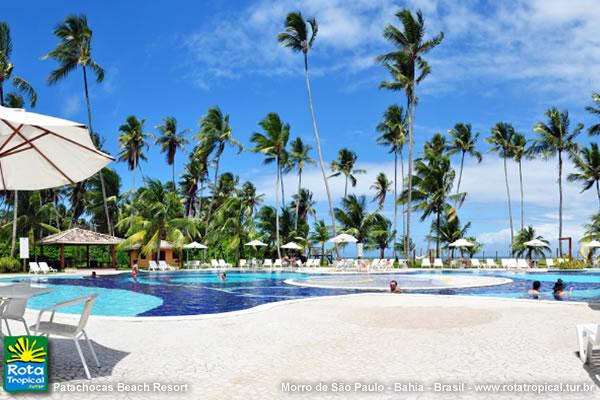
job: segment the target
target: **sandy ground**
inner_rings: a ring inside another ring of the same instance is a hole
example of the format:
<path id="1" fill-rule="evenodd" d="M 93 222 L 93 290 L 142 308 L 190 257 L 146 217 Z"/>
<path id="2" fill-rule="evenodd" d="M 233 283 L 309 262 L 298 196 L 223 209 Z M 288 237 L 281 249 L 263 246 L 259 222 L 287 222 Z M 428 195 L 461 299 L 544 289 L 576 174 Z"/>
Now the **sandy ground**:
<path id="1" fill-rule="evenodd" d="M 246 313 L 215 318 L 134 322 L 91 318 L 88 331 L 95 344 L 102 366 L 91 368 L 94 379 L 86 381 L 72 342 L 51 339 L 51 394 L 46 398 L 67 399 L 320 399 L 519 399 L 526 398 L 587 399 L 600 397 L 596 375 L 600 372 L 600 360 L 590 369 L 584 369 L 576 354 L 575 323 L 600 321 L 599 312 L 585 305 L 442 296 L 377 294 L 362 294 L 341 297 L 312 299 L 265 306 Z M 477 393 L 473 385 L 478 383 L 522 384 L 563 383 L 591 385 L 593 392 L 567 393 Z M 76 393 L 65 391 L 75 384 L 113 386 L 110 393 Z M 154 392 L 154 382 L 168 384 L 187 384 L 187 390 L 179 393 Z M 453 384 L 465 383 L 464 391 L 445 393 L 434 392 L 436 383 Z M 287 393 L 282 386 L 285 382 L 312 385 L 303 393 Z M 120 384 L 149 384 L 146 392 L 118 392 Z M 375 392 L 355 392 L 357 383 L 382 385 L 369 388 Z M 28 311 L 27 319 L 34 322 L 36 314 Z M 318 384 L 327 385 L 327 391 L 317 391 Z M 21 395 L 17 398 L 40 398 L 32 395 Z M 394 392 L 394 388 L 415 391 L 411 392 Z"/>

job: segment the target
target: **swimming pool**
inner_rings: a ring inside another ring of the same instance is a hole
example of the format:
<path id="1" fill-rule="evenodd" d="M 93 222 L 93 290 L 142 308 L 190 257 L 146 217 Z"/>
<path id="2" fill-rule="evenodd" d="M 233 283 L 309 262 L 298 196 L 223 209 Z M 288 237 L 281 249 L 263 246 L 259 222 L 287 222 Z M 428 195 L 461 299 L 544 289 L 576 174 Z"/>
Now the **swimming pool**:
<path id="1" fill-rule="evenodd" d="M 128 273 L 93 277 L 80 275 L 66 276 L 36 276 L 0 279 L 4 283 L 30 279 L 36 284 L 53 288 L 52 292 L 30 299 L 28 309 L 40 309 L 64 300 L 95 293 L 99 295 L 92 312 L 95 315 L 128 317 L 171 316 L 210 314 L 246 309 L 267 303 L 300 298 L 358 293 L 365 290 L 308 287 L 286 284 L 286 280 L 300 281 L 316 279 L 325 276 L 283 272 L 228 272 L 226 281 L 220 280 L 216 272 L 179 271 L 169 272 L 139 273 L 138 282 L 133 281 Z M 567 287 L 573 287 L 573 297 L 566 301 L 600 302 L 600 273 L 590 272 L 560 272 L 528 273 L 501 271 L 412 271 L 408 273 L 386 273 L 382 283 L 395 278 L 402 287 L 402 281 L 425 274 L 430 278 L 443 282 L 450 277 L 484 277 L 503 278 L 507 283 L 492 286 L 457 289 L 441 287 L 430 290 L 415 289 L 410 292 L 452 295 L 481 296 L 508 298 L 527 298 L 526 293 L 534 280 L 542 281 L 542 291 L 545 298 L 552 299 L 551 292 L 553 283 L 558 279 L 563 279 Z M 62 310 L 71 313 L 81 312 L 80 306 Z M 364 276 L 366 280 L 369 275 L 352 275 L 357 282 Z"/>

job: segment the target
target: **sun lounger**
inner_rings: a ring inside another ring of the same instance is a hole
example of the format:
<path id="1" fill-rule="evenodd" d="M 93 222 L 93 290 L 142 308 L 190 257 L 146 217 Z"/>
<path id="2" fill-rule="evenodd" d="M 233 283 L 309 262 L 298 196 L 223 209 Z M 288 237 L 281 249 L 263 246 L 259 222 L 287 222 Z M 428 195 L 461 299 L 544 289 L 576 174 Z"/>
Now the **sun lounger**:
<path id="1" fill-rule="evenodd" d="M 263 267 L 267 268 L 271 268 L 273 267 L 273 263 L 271 259 L 265 259 L 263 263 Z"/>
<path id="2" fill-rule="evenodd" d="M 527 260 L 523 259 L 517 259 L 517 267 L 523 269 L 527 269 L 529 268 L 529 264 L 528 264 Z"/>
<path id="3" fill-rule="evenodd" d="M 278 268 L 282 268 L 282 260 L 280 259 L 276 259 L 273 265 L 273 267 Z"/>
<path id="4" fill-rule="evenodd" d="M 167 264 L 165 260 L 160 260 L 159 263 L 159 267 L 164 271 L 173 271 L 177 269 Z"/>
<path id="5" fill-rule="evenodd" d="M 239 265 L 240 269 L 242 269 L 248 266 L 249 268 L 249 265 L 247 265 L 247 260 L 245 259 L 240 259 L 239 261 Z"/>
<path id="6" fill-rule="evenodd" d="M 486 260 L 486 267 L 489 268 L 498 268 L 498 266 L 494 260 L 495 259 L 489 258 L 487 259 Z"/>
<path id="7" fill-rule="evenodd" d="M 479 259 L 471 259 L 470 262 L 471 267 L 476 268 L 481 268 L 482 266 Z"/>
<path id="8" fill-rule="evenodd" d="M 29 273 L 37 274 L 42 273 L 41 269 L 40 268 L 36 262 L 29 262 Z"/>
<path id="9" fill-rule="evenodd" d="M 2 319 L 7 327 L 8 335 L 12 337 L 12 334 L 8 320 L 18 321 L 23 324 L 27 335 L 30 335 L 30 332 L 24 317 L 25 312 L 27 304 L 27 299 L 12 298 L 8 300 L 4 310 L 1 315 Z M 31 284 L 27 281 L 23 281 L 15 284 L 14 286 L 27 287 Z"/>
<path id="10" fill-rule="evenodd" d="M 217 260 L 213 259 L 211 259 L 210 262 L 211 267 L 214 268 L 219 268 L 219 262 Z"/>
<path id="11" fill-rule="evenodd" d="M 220 268 L 230 268 L 233 266 L 229 263 L 228 263 L 223 259 L 219 259 L 218 262 Z"/>
<path id="12" fill-rule="evenodd" d="M 57 270 L 51 267 L 45 262 L 39 262 L 38 264 L 40 268 L 43 273 L 57 272 Z"/>
<path id="13" fill-rule="evenodd" d="M 154 260 L 150 260 L 149 263 L 148 270 L 151 271 L 159 271 L 160 269 L 158 264 Z"/>
<path id="14" fill-rule="evenodd" d="M 546 258 L 546 267 L 551 268 L 549 267 L 553 267 L 555 266 L 554 264 L 554 260 L 551 258 Z"/>
<path id="15" fill-rule="evenodd" d="M 592 353 L 594 348 L 600 347 L 600 324 L 577 324 L 576 327 L 577 336 L 579 348 L 579 356 L 581 360 L 584 364 L 589 364 L 592 358 Z"/>
<path id="16" fill-rule="evenodd" d="M 429 268 L 431 267 L 431 263 L 429 258 L 427 257 L 423 259 L 422 258 L 421 264 L 421 268 Z"/>
<path id="17" fill-rule="evenodd" d="M 442 260 L 439 258 L 435 258 L 433 266 L 435 267 L 433 268 L 438 267 L 443 268 L 444 266 Z"/>

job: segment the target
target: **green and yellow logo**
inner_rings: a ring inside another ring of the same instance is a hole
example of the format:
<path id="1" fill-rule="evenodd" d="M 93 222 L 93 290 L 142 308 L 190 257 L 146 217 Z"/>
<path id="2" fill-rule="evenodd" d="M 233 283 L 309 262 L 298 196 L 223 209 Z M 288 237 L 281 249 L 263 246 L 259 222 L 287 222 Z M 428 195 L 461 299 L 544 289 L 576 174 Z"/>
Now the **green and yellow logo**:
<path id="1" fill-rule="evenodd" d="M 27 391 L 30 392 L 40 392 L 48 390 L 47 364 L 48 358 L 48 341 L 47 337 L 41 336 L 4 336 L 4 356 L 5 360 L 4 375 L 4 391 L 11 392 Z"/>

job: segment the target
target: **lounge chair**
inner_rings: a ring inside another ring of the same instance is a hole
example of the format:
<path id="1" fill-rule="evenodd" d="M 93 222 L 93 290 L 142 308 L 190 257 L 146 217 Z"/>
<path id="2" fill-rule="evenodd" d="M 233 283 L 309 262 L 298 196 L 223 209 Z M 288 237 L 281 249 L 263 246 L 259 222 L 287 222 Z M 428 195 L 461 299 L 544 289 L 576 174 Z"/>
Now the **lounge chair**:
<path id="1" fill-rule="evenodd" d="M 546 267 L 552 267 L 556 266 L 554 264 L 554 260 L 551 258 L 546 258 Z"/>
<path id="2" fill-rule="evenodd" d="M 7 328 L 8 334 L 9 336 L 13 336 L 9 325 L 8 320 L 18 321 L 23 323 L 27 335 L 31 335 L 24 317 L 25 312 L 27 303 L 27 299 L 20 299 L 9 299 L 6 304 L 4 310 L 1 315 Z M 23 281 L 15 284 L 12 286 L 28 286 L 31 284 L 27 281 Z M 1 325 L 0 330 L 1 332 Z"/>
<path id="3" fill-rule="evenodd" d="M 431 268 L 431 263 L 429 258 L 427 257 L 425 258 L 423 258 L 421 262 L 421 268 Z"/>
<path id="4" fill-rule="evenodd" d="M 239 265 L 240 269 L 242 269 L 246 267 L 247 265 L 247 260 L 245 259 L 240 259 L 239 261 Z"/>
<path id="5" fill-rule="evenodd" d="M 527 269 L 529 268 L 529 264 L 528 264 L 527 260 L 523 259 L 517 259 L 517 267 L 523 269 Z"/>
<path id="6" fill-rule="evenodd" d="M 263 267 L 267 268 L 271 268 L 273 267 L 273 263 L 271 259 L 265 259 L 263 262 Z"/>
<path id="7" fill-rule="evenodd" d="M 577 324 L 576 328 L 579 350 L 579 356 L 581 360 L 584 364 L 589 364 L 592 358 L 593 349 L 600 347 L 600 324 Z"/>
<path id="8" fill-rule="evenodd" d="M 489 268 L 498 268 L 498 266 L 494 260 L 495 259 L 489 258 L 487 259 L 486 260 L 486 267 Z"/>
<path id="9" fill-rule="evenodd" d="M 159 263 L 159 267 L 164 271 L 173 271 L 177 269 L 167 264 L 165 260 L 160 260 Z"/>
<path id="10" fill-rule="evenodd" d="M 471 259 L 470 262 L 470 266 L 474 268 L 481 268 L 482 266 L 479 259 Z"/>
<path id="11" fill-rule="evenodd" d="M 158 271 L 160 270 L 159 266 L 156 261 L 150 259 L 148 269 L 150 271 Z"/>
<path id="12" fill-rule="evenodd" d="M 278 258 L 279 259 L 276 259 L 273 265 L 274 268 L 282 268 L 283 264 L 282 266 L 282 260 Z"/>
<path id="13" fill-rule="evenodd" d="M 37 274 L 42 273 L 41 269 L 40 268 L 36 262 L 29 262 L 29 273 Z"/>
<path id="14" fill-rule="evenodd" d="M 438 267 L 443 268 L 444 266 L 442 260 L 439 258 L 435 258 L 433 266 L 435 267 L 433 268 Z"/>
<path id="15" fill-rule="evenodd" d="M 399 259 L 398 258 L 399 268 L 407 268 L 408 266 L 407 264 L 407 260 L 405 259 Z"/>
<path id="16" fill-rule="evenodd" d="M 42 272 L 47 273 L 53 272 L 57 272 L 57 270 L 51 267 L 45 262 L 39 262 L 38 264 Z"/>
<path id="17" fill-rule="evenodd" d="M 211 259 L 210 264 L 212 268 L 219 268 L 219 264 L 217 260 L 213 259 Z"/>
<path id="18" fill-rule="evenodd" d="M 229 263 L 228 263 L 223 259 L 219 259 L 218 261 L 220 269 L 221 268 L 230 268 L 233 266 Z"/>
<path id="19" fill-rule="evenodd" d="M 30 327 L 33 331 L 35 335 L 57 336 L 72 339 L 82 362 L 87 379 L 92 379 L 80 346 L 79 341 L 82 337 L 87 342 L 91 353 L 97 366 L 101 367 L 97 357 L 91 342 L 90 342 L 85 329 L 93 304 L 97 297 L 95 293 L 91 295 L 61 302 L 41 310 L 39 312 L 36 324 Z M 80 304 L 84 302 L 84 307 L 77 325 L 72 325 L 54 322 L 55 312 L 61 309 Z M 42 321 L 42 316 L 47 312 L 51 313 L 50 319 L 46 321 Z"/>

